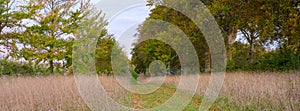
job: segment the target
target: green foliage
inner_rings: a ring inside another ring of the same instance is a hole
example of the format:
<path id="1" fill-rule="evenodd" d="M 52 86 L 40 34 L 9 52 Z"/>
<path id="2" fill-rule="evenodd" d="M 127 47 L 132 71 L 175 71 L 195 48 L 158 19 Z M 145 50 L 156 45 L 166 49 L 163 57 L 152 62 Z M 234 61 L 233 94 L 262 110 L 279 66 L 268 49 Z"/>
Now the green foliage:
<path id="1" fill-rule="evenodd" d="M 31 63 L 35 60 L 37 64 L 44 62 L 49 62 L 49 70 L 52 75 L 54 73 L 54 69 L 58 69 L 58 67 L 54 65 L 56 61 L 68 61 L 60 66 L 67 68 L 69 67 L 71 63 L 67 63 L 72 54 L 72 42 L 74 39 L 68 34 L 72 34 L 76 32 L 77 28 L 80 24 L 80 22 L 83 17 L 85 9 L 84 10 L 85 5 L 82 5 L 80 9 L 75 10 L 71 9 L 76 7 L 77 1 L 64 1 L 56 0 L 48 1 L 32 0 L 25 6 L 21 8 L 28 17 L 25 19 L 31 20 L 36 22 L 32 25 L 26 25 L 26 30 L 22 34 L 22 35 L 18 37 L 19 42 L 24 46 L 20 51 L 15 53 L 20 53 L 19 57 L 23 58 Z M 89 2 L 86 3 L 89 5 Z"/>
<path id="2" fill-rule="evenodd" d="M 111 75 L 113 73 L 112 70 L 111 58 L 112 50 L 113 46 L 117 43 L 116 42 L 113 38 L 102 38 L 98 39 L 96 50 L 95 52 L 96 68 L 98 74 L 104 74 Z"/>
<path id="3" fill-rule="evenodd" d="M 75 51 L 77 51 L 76 56 L 81 56 L 78 58 L 86 58 L 85 62 L 88 62 L 95 61 L 94 64 L 90 64 L 95 66 L 96 70 L 98 74 L 103 74 L 110 75 L 112 74 L 111 59 L 112 49 L 116 42 L 113 38 L 112 35 L 108 34 L 106 29 L 105 28 L 108 24 L 106 20 L 104 19 L 104 15 L 101 11 L 97 11 L 95 7 L 91 7 L 86 13 L 85 11 L 87 17 L 83 18 L 80 25 L 81 25 L 79 31 L 77 31 L 75 35 L 77 40 L 75 44 L 73 44 L 74 46 Z M 82 64 L 80 63 L 74 63 L 80 66 Z M 86 46 L 85 44 L 91 44 L 90 46 Z M 90 55 L 94 55 L 92 59 Z M 97 41 L 93 40 L 97 38 Z M 91 49 L 88 52 L 87 49 Z M 96 46 L 95 48 L 93 47 Z"/>
<path id="4" fill-rule="evenodd" d="M 16 26 L 21 25 L 18 23 L 21 19 L 25 18 L 24 17 L 21 12 L 20 10 L 15 10 L 14 8 L 14 4 L 15 6 L 17 2 L 14 0 L 0 0 L 0 35 L 3 34 L 4 34 L 4 28 L 14 28 Z"/>
<path id="5" fill-rule="evenodd" d="M 250 63 L 252 69 L 250 70 L 267 71 L 282 71 L 286 72 L 295 71 L 300 71 L 300 54 L 295 54 L 291 52 L 293 51 L 287 50 L 283 50 L 285 51 L 273 52 L 269 53 L 263 56 L 259 59 L 253 63 L 251 65 Z"/>
<path id="6" fill-rule="evenodd" d="M 198 27 L 187 17 L 181 13 L 173 9 L 167 7 L 161 6 L 157 6 L 151 10 L 150 17 L 139 27 L 138 32 L 138 42 L 141 42 L 140 44 L 135 44 L 135 47 L 132 52 L 133 57 L 132 58 L 132 63 L 135 67 L 135 70 L 139 73 L 145 73 L 147 68 L 149 64 L 155 60 L 161 60 L 168 67 L 172 69 L 177 69 L 181 68 L 179 59 L 176 53 L 173 49 L 175 47 L 170 47 L 169 45 L 159 41 L 155 40 L 150 40 L 142 42 L 145 38 L 150 39 L 154 36 L 160 38 L 169 38 L 175 43 L 180 41 L 174 39 L 175 37 L 180 35 L 178 31 L 170 25 L 156 22 L 152 22 L 152 19 L 160 20 L 168 22 L 178 27 L 190 39 L 196 50 L 198 58 L 200 65 L 200 69 L 205 69 L 205 61 L 210 59 L 207 43 L 203 35 Z M 183 5 L 184 6 L 190 3 L 186 0 Z M 197 10 L 190 10 L 191 13 L 197 12 Z"/>
<path id="7" fill-rule="evenodd" d="M 265 1 L 257 0 L 248 1 L 226 0 L 220 1 L 202 1 L 210 10 L 221 29 L 224 36 L 227 51 L 227 70 L 232 71 L 299 71 L 299 43 L 300 37 L 299 29 L 300 25 L 299 20 L 300 9 L 298 7 L 299 3 L 295 0 L 284 1 L 280 0 L 276 1 L 269 0 Z M 177 26 L 189 37 L 196 49 L 199 59 L 200 69 L 204 69 L 208 67 L 203 64 L 208 61 L 209 64 L 210 58 L 207 45 L 204 38 L 200 32 L 202 32 L 187 18 L 178 12 L 159 5 L 169 2 L 170 4 L 173 0 L 163 0 L 161 1 L 149 0 L 149 6 L 157 6 L 151 10 L 150 16 L 139 29 L 139 36 L 138 40 L 143 40 L 143 38 L 154 36 L 166 37 L 175 36 L 162 27 L 154 27 L 157 25 L 150 26 L 146 23 L 151 19 L 159 19 L 173 24 Z M 154 60 L 162 60 L 158 58 L 166 55 L 167 59 L 163 62 L 167 64 L 171 57 L 177 55 L 173 52 L 167 52 L 173 49 L 164 44 L 152 41 L 147 41 L 134 46 L 132 63 L 135 65 L 137 73 L 138 72 L 144 73 L 149 64 Z M 239 31 L 242 37 L 247 43 L 246 45 L 235 41 Z M 194 13 L 198 11 L 192 8 L 189 8 L 186 12 Z M 274 47 L 278 47 L 273 51 L 266 51 L 269 46 Z M 186 7 L 191 7 L 188 1 L 184 1 Z M 174 65 L 179 64 L 179 60 L 175 60 Z M 160 49 L 160 55 L 155 53 Z"/>
<path id="8" fill-rule="evenodd" d="M 130 68 L 130 72 L 132 76 L 136 81 L 138 77 L 138 73 L 135 72 L 133 68 Z"/>
<path id="9" fill-rule="evenodd" d="M 47 69 L 40 66 L 33 67 L 30 65 L 26 63 L 9 62 L 7 61 L 1 60 L 0 63 L 0 75 L 42 75 L 46 74 Z"/>
<path id="10" fill-rule="evenodd" d="M 227 62 L 227 71 L 282 71 L 286 72 L 295 71 L 300 71 L 300 53 L 296 53 L 294 52 L 290 49 L 279 49 L 272 51 L 268 52 L 266 51 L 262 51 L 260 52 L 256 50 L 256 60 L 252 62 L 253 63 L 248 62 L 249 56 L 246 50 L 249 46 L 248 45 L 237 42 L 233 45 L 233 58 L 232 60 Z"/>
<path id="11" fill-rule="evenodd" d="M 175 55 L 175 51 L 168 45 L 163 43 L 156 40 L 151 40 L 143 42 L 137 46 L 133 49 L 133 55 L 131 63 L 134 65 L 135 65 L 135 71 L 138 73 L 146 73 L 146 70 L 153 61 L 158 60 L 159 60 L 165 63 L 163 64 L 168 64 L 169 61 L 171 61 L 172 55 Z M 176 58 L 172 60 L 172 64 L 169 64 L 175 68 L 179 63 L 178 58 Z"/>
<path id="12" fill-rule="evenodd" d="M 117 43 L 116 43 L 112 49 L 112 52 L 110 56 L 111 58 L 111 66 L 113 70 L 113 74 L 116 75 L 130 75 L 130 62 L 128 58 L 123 51 L 122 48 L 121 49 Z"/>
<path id="13" fill-rule="evenodd" d="M 36 67 L 32 64 L 47 64 L 48 68 L 47 73 L 56 73 L 60 74 L 69 69 L 71 73 L 73 68 L 70 68 L 72 64 L 72 57 L 73 43 L 74 39 L 80 39 L 80 37 L 94 35 L 101 38 L 108 35 L 106 30 L 103 28 L 108 24 L 104 19 L 103 14 L 95 9 L 89 0 L 85 1 L 77 0 L 69 0 L 63 1 L 59 0 L 43 1 L 38 0 L 24 1 L 24 4 L 20 4 L 16 5 L 14 1 L 9 0 L 0 1 L 0 8 L 1 6 L 0 15 L 0 44 L 9 50 L 9 58 L 13 58 L 15 60 L 24 59 L 29 62 L 29 66 Z M 17 33 L 13 31 L 12 33 L 2 33 L 2 28 L 14 28 L 13 27 L 22 28 L 26 30 Z M 79 28 L 85 29 L 85 31 L 78 32 L 81 36 L 75 36 Z M 19 24 L 25 19 L 33 24 Z M 17 11 L 12 11 L 12 6 L 14 6 Z M 111 37 L 108 41 L 112 41 Z M 105 55 L 103 56 L 107 57 L 110 55 Z M 19 48 L 21 44 L 22 48 Z"/>

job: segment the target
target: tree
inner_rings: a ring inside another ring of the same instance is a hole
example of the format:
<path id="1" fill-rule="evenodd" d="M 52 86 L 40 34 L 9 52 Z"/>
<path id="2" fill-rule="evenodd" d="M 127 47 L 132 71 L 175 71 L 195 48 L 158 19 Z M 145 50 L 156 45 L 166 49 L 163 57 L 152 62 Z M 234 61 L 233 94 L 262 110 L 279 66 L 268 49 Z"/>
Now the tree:
<path id="1" fill-rule="evenodd" d="M 100 37 L 98 40 L 95 53 L 96 67 L 97 73 L 100 74 L 105 74 L 109 75 L 112 74 L 112 70 L 111 59 L 112 49 L 116 42 L 112 37 Z"/>
<path id="2" fill-rule="evenodd" d="M 172 64 L 169 64 L 167 63 L 171 62 L 171 56 L 174 55 L 175 57 L 175 53 L 173 49 L 169 46 L 159 41 L 155 40 L 149 40 L 151 41 L 146 41 L 139 44 L 134 47 L 132 54 L 132 58 L 131 62 L 135 67 L 135 71 L 138 73 L 146 73 L 146 70 L 150 64 L 152 62 L 156 60 L 160 60 L 164 63 L 168 65 L 167 67 L 169 67 L 175 69 L 179 67 L 178 65 L 179 63 L 178 58 L 176 58 L 172 60 Z"/>
<path id="3" fill-rule="evenodd" d="M 250 62 L 254 62 L 254 47 L 256 43 L 262 46 L 267 45 L 266 43 L 275 41 L 279 42 L 279 47 L 283 46 L 287 46 L 286 44 L 293 42 L 291 47 L 294 47 L 294 49 L 297 49 L 297 40 L 299 43 L 299 39 L 292 39 L 295 38 L 299 38 L 299 33 L 297 33 L 299 26 L 299 10 L 295 7 L 297 7 L 298 2 L 293 0 L 285 1 L 280 0 L 276 1 L 264 1 L 256 0 L 252 1 L 245 2 L 242 10 L 242 14 L 239 19 L 238 26 L 243 35 L 246 39 L 250 46 L 249 54 Z"/>
<path id="4" fill-rule="evenodd" d="M 38 0 L 30 0 L 24 7 L 23 5 L 22 11 L 27 14 L 27 19 L 34 23 L 32 25 L 28 24 L 26 25 L 26 29 L 19 38 L 19 42 L 24 46 L 20 51 L 20 57 L 30 62 L 35 62 L 36 65 L 42 62 L 49 64 L 49 73 L 53 75 L 55 67 L 57 68 L 61 67 L 60 62 L 63 62 L 63 66 L 66 67 L 70 66 L 70 59 L 72 55 L 72 48 L 74 37 L 71 35 L 76 32 L 78 27 L 80 26 L 81 20 L 85 17 L 90 5 L 90 1 L 58 0 L 48 0 L 44 1 Z"/>
<path id="5" fill-rule="evenodd" d="M 0 34 L 1 34 L 3 33 L 3 29 L 8 26 L 11 25 L 11 22 L 9 18 L 10 16 L 11 5 L 10 2 L 9 4 L 10 0 L 1 0 L 0 3 L 0 16 L 1 14 L 0 19 Z"/>
<path id="6" fill-rule="evenodd" d="M 154 23 L 148 23 L 152 19 L 156 19 L 168 22 L 175 25 L 187 35 L 196 49 L 201 69 L 210 68 L 209 62 L 210 56 L 207 43 L 203 35 L 198 27 L 187 17 L 181 13 L 170 8 L 158 5 L 152 10 L 150 16 L 143 25 L 139 28 L 138 33 L 139 36 L 138 41 L 140 41 L 146 38 L 151 38 L 151 36 L 164 37 L 169 37 L 171 38 L 176 35 L 177 32 L 168 25 L 162 26 L 164 25 L 158 24 L 161 27 L 154 27 L 157 25 Z M 132 63 L 136 66 L 136 70 L 140 73 L 144 73 L 146 68 L 152 61 L 157 60 L 162 60 L 165 64 L 170 65 L 167 63 L 172 63 L 169 67 L 175 69 L 181 68 L 180 67 L 179 57 L 171 59 L 177 55 L 175 51 L 171 47 L 166 44 L 156 41 L 147 41 L 137 45 L 133 50 L 133 54 Z M 197 4 L 193 4 L 188 1 L 186 1 L 180 4 L 186 8 L 192 5 L 199 5 Z M 149 5 L 157 5 L 153 3 L 157 1 L 149 1 Z M 198 11 L 194 9 L 193 10 L 189 10 L 189 12 L 194 13 Z M 206 65 L 205 66 L 205 62 L 209 64 Z M 160 2 L 164 4 L 164 1 Z"/>
<path id="7" fill-rule="evenodd" d="M 108 24 L 109 23 L 105 20 L 104 15 L 101 11 L 97 11 L 95 7 L 94 6 L 90 6 L 90 11 L 89 9 L 86 13 L 86 17 L 82 19 L 81 24 L 79 31 L 75 34 L 77 41 L 77 42 L 74 46 L 78 52 L 87 52 L 81 50 L 88 50 L 84 48 L 79 48 L 85 45 L 82 44 L 86 44 L 93 43 L 94 39 L 98 38 L 97 39 L 95 53 L 91 53 L 91 54 L 95 54 L 95 58 L 89 58 L 95 60 L 96 69 L 98 74 L 103 73 L 108 74 L 112 71 L 110 63 L 111 61 L 110 57 L 112 49 L 112 48 L 116 42 L 115 41 L 112 37 L 113 35 L 107 33 L 107 31 L 105 28 Z M 84 56 L 89 55 L 89 54 L 82 54 L 79 56 Z"/>
<path id="8" fill-rule="evenodd" d="M 244 1 L 233 0 L 211 1 L 205 1 L 207 0 L 203 1 L 210 11 L 214 16 L 216 21 L 220 27 L 221 31 L 222 31 L 225 42 L 226 48 L 226 56 L 227 60 L 232 60 L 232 53 L 231 48 L 237 37 L 238 29 L 237 23 L 240 18 L 239 18 L 241 15 L 241 11 L 243 8 Z"/>
<path id="9" fill-rule="evenodd" d="M 20 10 L 16 10 L 19 8 L 16 5 L 16 0 L 0 0 L 0 45 L 4 47 L 6 49 L 10 51 L 13 51 L 18 49 L 16 45 L 17 42 L 15 36 L 17 36 L 19 35 L 19 31 L 15 29 L 22 27 L 21 25 L 21 21 L 24 17 L 24 16 Z M 5 52 L 0 50 L 0 52 L 5 53 Z M 7 57 L 9 57 L 8 55 Z"/>
<path id="10" fill-rule="evenodd" d="M 17 4 L 15 0 L 1 0 L 0 3 L 0 35 L 4 34 L 4 29 L 7 28 L 12 28 L 18 26 L 21 18 L 22 18 L 21 14 L 22 13 L 16 10 L 13 9 L 17 7 L 13 5 Z M 2 36 L 1 38 L 3 38 Z"/>
<path id="11" fill-rule="evenodd" d="M 272 27 L 274 31 L 273 36 L 269 38 L 272 41 L 278 41 L 279 43 L 279 47 L 286 50 L 293 50 L 293 52 L 299 52 L 300 48 L 300 30 L 299 32 L 300 27 L 299 23 L 300 15 L 299 17 L 300 11 L 299 7 L 298 9 L 299 3 L 299 1 L 295 0 L 284 1 L 280 0 L 279 1 L 275 1 L 271 2 L 270 3 L 269 5 L 264 7 L 267 11 L 268 9 L 271 14 L 272 18 L 273 27 Z M 272 9 L 269 8 L 273 7 L 272 8 Z"/>
<path id="12" fill-rule="evenodd" d="M 250 48 L 249 49 L 249 58 L 250 62 L 253 62 L 254 60 L 254 55 L 255 47 L 254 47 L 258 40 L 258 39 L 262 39 L 264 37 L 261 35 L 261 31 L 263 31 L 265 25 L 266 15 L 264 11 L 261 7 L 262 7 L 264 3 L 261 1 L 247 1 L 243 6 L 242 13 L 238 21 L 238 27 L 243 36 L 249 44 Z"/>
<path id="13" fill-rule="evenodd" d="M 248 56 L 251 64 L 247 64 L 253 68 L 252 70 L 269 69 L 275 69 L 283 71 L 282 68 L 277 67 L 278 63 L 275 63 L 280 61 L 281 66 L 286 65 L 285 70 L 289 70 L 290 66 L 285 64 L 295 63 L 296 65 L 295 61 L 299 61 L 297 57 L 297 52 L 299 49 L 299 21 L 299 11 L 300 11 L 297 7 L 297 0 L 287 0 L 289 1 L 279 0 L 275 1 L 269 0 L 265 1 L 258 0 L 250 1 L 244 3 L 241 10 L 241 16 L 239 17 L 237 26 L 245 39 L 248 43 L 249 47 Z M 288 57 L 284 55 L 290 55 L 289 58 L 284 59 L 279 57 Z M 270 46 L 274 48 L 276 49 L 266 49 Z M 271 55 L 272 55 L 270 59 L 266 59 Z M 281 56 L 272 56 L 278 54 Z M 233 60 L 237 63 L 240 61 Z M 264 67 L 257 67 L 260 65 Z"/>

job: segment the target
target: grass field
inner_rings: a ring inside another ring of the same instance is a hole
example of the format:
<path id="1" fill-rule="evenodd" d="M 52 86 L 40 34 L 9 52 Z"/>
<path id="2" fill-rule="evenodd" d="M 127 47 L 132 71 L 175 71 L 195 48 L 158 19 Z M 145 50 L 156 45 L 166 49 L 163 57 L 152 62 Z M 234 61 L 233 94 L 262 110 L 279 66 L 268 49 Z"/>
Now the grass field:
<path id="1" fill-rule="evenodd" d="M 210 109 L 211 110 L 287 110 L 300 111 L 300 74 L 260 73 L 230 73 L 227 74 L 219 97 Z M 76 86 L 74 78 L 71 76 L 54 76 L 50 77 L 0 77 L 0 110 L 6 111 L 7 110 L 85 110 L 89 110 L 89 109 L 80 96 Z M 153 93 L 144 95 L 140 94 L 130 93 L 123 88 L 111 77 L 99 77 L 100 82 L 101 82 L 110 96 L 117 102 L 129 107 L 136 109 L 143 109 L 152 108 L 163 103 L 169 99 L 176 90 L 176 87 L 180 79 L 176 76 L 168 76 L 161 88 L 160 88 Z M 187 111 L 196 111 L 201 102 L 210 77 L 208 74 L 201 75 L 197 92 L 190 103 L 185 109 Z"/>

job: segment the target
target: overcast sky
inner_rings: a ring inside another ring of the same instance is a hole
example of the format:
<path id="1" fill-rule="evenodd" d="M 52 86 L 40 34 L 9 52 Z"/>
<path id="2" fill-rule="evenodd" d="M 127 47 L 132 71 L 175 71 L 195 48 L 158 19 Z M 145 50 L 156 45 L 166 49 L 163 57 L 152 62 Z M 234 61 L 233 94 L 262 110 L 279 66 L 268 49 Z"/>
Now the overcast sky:
<path id="1" fill-rule="evenodd" d="M 120 45 L 122 47 L 123 47 L 126 54 L 129 58 L 131 58 L 130 51 L 131 53 L 132 43 L 134 43 L 137 38 L 133 36 L 138 32 L 136 30 L 138 25 L 143 23 L 147 17 L 148 17 L 150 12 L 150 8 L 145 5 L 146 1 L 128 0 L 126 3 L 118 1 L 115 1 L 119 3 L 115 3 L 112 1 L 103 3 L 99 3 L 98 0 L 92 0 L 92 1 L 96 6 L 98 8 L 104 10 L 104 11 L 106 15 L 109 20 L 108 21 L 109 23 L 107 27 L 109 33 L 114 35 L 114 36 Z M 129 5 L 131 4 L 140 4 L 138 5 Z"/>
<path id="2" fill-rule="evenodd" d="M 138 38 L 133 35 L 137 33 L 136 29 L 137 29 L 139 24 L 142 24 L 146 17 L 148 17 L 149 13 L 149 12 L 148 8 L 144 6 L 145 7 L 137 7 L 133 9 L 131 9 L 121 14 L 116 18 L 109 22 L 108 28 L 109 32 L 109 33 L 114 34 L 119 43 L 120 43 L 121 47 L 124 47 L 127 55 L 130 57 L 131 56 L 130 53 L 132 47 L 132 43 Z"/>

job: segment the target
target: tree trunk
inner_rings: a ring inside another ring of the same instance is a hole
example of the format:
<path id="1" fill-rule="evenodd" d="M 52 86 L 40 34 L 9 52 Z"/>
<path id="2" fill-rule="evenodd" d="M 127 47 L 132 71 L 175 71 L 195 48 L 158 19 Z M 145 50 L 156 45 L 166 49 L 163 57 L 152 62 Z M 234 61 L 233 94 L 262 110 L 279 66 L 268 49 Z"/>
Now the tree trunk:
<path id="1" fill-rule="evenodd" d="M 50 60 L 50 75 L 54 75 L 54 66 L 53 57 L 51 57 Z M 50 53 L 55 54 L 51 52 L 54 52 L 52 51 L 54 47 L 53 43 L 52 45 L 51 43 L 50 47 L 49 51 L 50 49 Z M 54 37 L 54 32 L 51 33 L 52 39 L 56 39 Z"/>
<path id="2" fill-rule="evenodd" d="M 206 55 L 207 57 L 205 61 L 205 67 L 204 72 L 207 73 L 211 72 L 211 57 L 210 53 L 207 52 Z"/>
<path id="3" fill-rule="evenodd" d="M 205 71 L 203 72 L 207 73 L 211 72 L 211 68 L 210 59 L 209 59 L 205 61 Z"/>
<path id="4" fill-rule="evenodd" d="M 50 71 L 50 75 L 54 75 L 54 65 L 53 60 L 50 60 L 50 69 L 49 67 Z"/>
<path id="5" fill-rule="evenodd" d="M 250 45 L 250 51 L 249 52 L 250 62 L 251 64 L 254 60 L 254 44 L 251 40 Z"/>
<path id="6" fill-rule="evenodd" d="M 228 61 L 232 60 L 232 50 L 231 52 L 232 49 L 231 48 L 233 44 L 234 43 L 237 36 L 237 31 L 233 31 L 228 37 L 227 40 L 228 38 L 227 43 L 227 48 L 226 61 Z"/>

